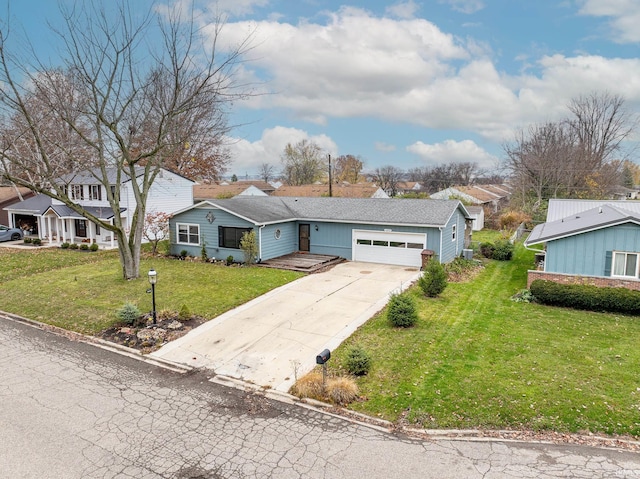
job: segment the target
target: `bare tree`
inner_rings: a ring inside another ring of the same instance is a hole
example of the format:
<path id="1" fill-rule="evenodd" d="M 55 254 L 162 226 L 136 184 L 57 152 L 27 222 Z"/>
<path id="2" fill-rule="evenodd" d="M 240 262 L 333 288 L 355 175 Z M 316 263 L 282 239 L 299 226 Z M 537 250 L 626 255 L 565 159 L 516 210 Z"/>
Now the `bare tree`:
<path id="1" fill-rule="evenodd" d="M 621 182 L 624 163 L 623 143 L 633 133 L 638 121 L 626 111 L 622 97 L 605 92 L 594 93 L 571 100 L 569 107 L 571 115 L 563 121 L 534 126 L 519 132 L 511 143 L 504 145 L 506 159 L 505 164 L 517 186 L 522 201 L 532 200 L 534 211 L 547 197 L 571 197 L 596 198 L 605 197 L 610 189 Z"/>
<path id="2" fill-rule="evenodd" d="M 259 170 L 260 174 L 260 178 L 267 183 L 271 182 L 269 181 L 273 179 L 274 179 L 274 166 L 267 163 L 262 163 Z"/>
<path id="3" fill-rule="evenodd" d="M 283 165 L 282 177 L 287 184 L 296 186 L 313 183 L 324 178 L 327 173 L 327 162 L 323 156 L 321 148 L 316 143 L 305 140 L 300 141 L 294 145 L 288 143 L 281 158 Z"/>
<path id="4" fill-rule="evenodd" d="M 0 105 L 2 117 L 0 155 L 3 174 L 12 182 L 59 200 L 79 214 L 114 234 L 117 240 L 124 279 L 139 277 L 140 246 L 143 235 L 147 196 L 162 167 L 185 171 L 182 166 L 196 156 L 210 157 L 214 177 L 223 166 L 215 140 L 228 131 L 225 112 L 231 102 L 246 95 L 244 87 L 234 82 L 235 72 L 248 48 L 249 37 L 239 44 L 220 53 L 216 47 L 225 22 L 218 18 L 208 30 L 210 37 L 206 42 L 192 15 L 176 9 L 163 12 L 153 10 L 140 20 L 130 12 L 128 3 L 124 0 L 104 8 L 100 2 L 82 2 L 69 9 L 61 7 L 65 25 L 56 33 L 64 45 L 59 68 L 47 66 L 36 57 L 30 63 L 20 51 L 12 51 L 7 24 L 0 31 Z M 105 189 L 109 203 L 114 212 L 121 211 L 119 192 L 121 184 L 129 179 L 137 204 L 129 225 L 116 213 L 112 223 L 99 219 L 74 201 L 67 186 L 73 173 L 91 174 Z M 152 36 L 162 39 L 156 49 L 145 40 Z"/>
<path id="5" fill-rule="evenodd" d="M 391 165 L 376 168 L 373 175 L 375 183 L 386 192 L 390 196 L 396 196 L 398 192 L 398 184 L 402 179 L 404 172 L 400 169 Z"/>

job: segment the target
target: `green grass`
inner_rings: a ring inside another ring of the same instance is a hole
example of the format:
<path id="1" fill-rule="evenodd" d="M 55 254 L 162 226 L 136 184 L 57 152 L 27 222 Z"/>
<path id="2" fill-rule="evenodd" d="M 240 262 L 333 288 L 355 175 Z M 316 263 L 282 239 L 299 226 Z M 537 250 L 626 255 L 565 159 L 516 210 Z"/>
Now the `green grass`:
<path id="1" fill-rule="evenodd" d="M 367 400 L 350 405 L 355 410 L 394 421 L 404 413 L 410 422 L 424 428 L 502 428 L 604 433 L 640 436 L 640 347 L 640 320 L 636 317 L 578 311 L 510 301 L 509 297 L 526 287 L 526 270 L 532 263 L 533 253 L 519 246 L 512 262 L 490 261 L 480 275 L 469 283 L 451 283 L 438 299 L 426 299 L 415 286 L 410 292 L 418 303 L 420 319 L 414 328 L 394 329 L 388 324 L 384 311 L 368 322 L 335 352 L 331 367 L 339 371 L 344 368 L 345 351 L 353 344 L 363 345 L 374 359 L 370 375 L 357 379 L 361 393 Z"/>
<path id="2" fill-rule="evenodd" d="M 257 267 L 245 268 L 181 261 L 159 257 L 142 258 L 140 269 L 142 277 L 131 281 L 123 281 L 117 252 L 111 251 L 93 253 L 47 248 L 28 251 L 0 248 L 0 309 L 9 312 L 81 333 L 94 334 L 115 324 L 117 320 L 115 313 L 126 302 L 134 303 L 143 312 L 151 310 L 151 295 L 146 293 L 149 286 L 145 273 L 153 267 L 159 274 L 156 288 L 157 311 L 165 310 L 178 311 L 185 303 L 193 314 L 212 318 L 268 291 L 300 277 L 300 273 Z"/>

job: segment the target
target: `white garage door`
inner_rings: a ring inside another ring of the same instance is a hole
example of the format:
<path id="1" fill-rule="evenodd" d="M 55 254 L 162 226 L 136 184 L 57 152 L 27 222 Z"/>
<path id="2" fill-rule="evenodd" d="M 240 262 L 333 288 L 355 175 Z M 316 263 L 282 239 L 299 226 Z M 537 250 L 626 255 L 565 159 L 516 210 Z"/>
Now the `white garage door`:
<path id="1" fill-rule="evenodd" d="M 421 252 L 426 246 L 426 234 L 393 232 L 380 231 L 352 230 L 353 244 L 352 257 L 354 261 L 358 261 L 421 267 Z"/>

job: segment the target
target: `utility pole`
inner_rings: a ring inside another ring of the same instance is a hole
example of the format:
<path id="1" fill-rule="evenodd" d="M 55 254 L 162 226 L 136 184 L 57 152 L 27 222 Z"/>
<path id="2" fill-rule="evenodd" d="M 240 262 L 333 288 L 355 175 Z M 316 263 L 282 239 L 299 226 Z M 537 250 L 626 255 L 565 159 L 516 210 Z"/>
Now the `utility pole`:
<path id="1" fill-rule="evenodd" d="M 332 197 L 332 171 L 331 160 L 331 156 L 329 153 L 328 157 L 329 171 L 329 197 Z"/>

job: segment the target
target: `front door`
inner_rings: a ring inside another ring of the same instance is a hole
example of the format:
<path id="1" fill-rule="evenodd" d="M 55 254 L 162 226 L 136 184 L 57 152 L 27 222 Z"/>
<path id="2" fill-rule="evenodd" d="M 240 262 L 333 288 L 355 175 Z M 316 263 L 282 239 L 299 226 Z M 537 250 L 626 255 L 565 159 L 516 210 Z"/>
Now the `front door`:
<path id="1" fill-rule="evenodd" d="M 310 224 L 299 224 L 299 251 L 306 252 L 310 252 Z"/>
<path id="2" fill-rule="evenodd" d="M 80 220 L 76 219 L 75 222 L 76 236 L 79 237 L 86 238 L 87 236 L 86 224 L 86 220 Z"/>

